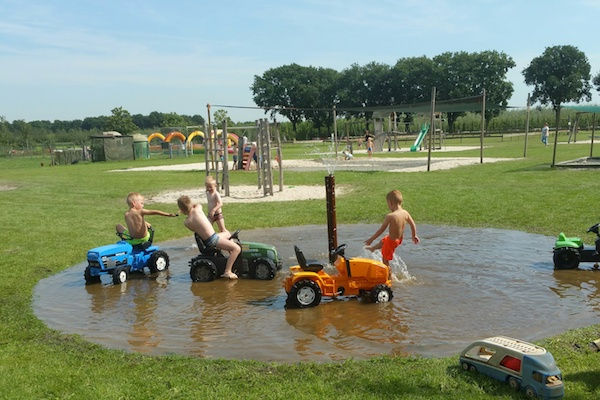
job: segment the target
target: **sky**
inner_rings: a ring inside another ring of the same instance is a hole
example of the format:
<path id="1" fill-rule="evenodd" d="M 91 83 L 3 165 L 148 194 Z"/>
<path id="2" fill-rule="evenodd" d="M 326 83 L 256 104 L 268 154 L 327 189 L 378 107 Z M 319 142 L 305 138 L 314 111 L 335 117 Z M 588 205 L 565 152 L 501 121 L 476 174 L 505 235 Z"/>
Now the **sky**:
<path id="1" fill-rule="evenodd" d="M 522 71 L 549 46 L 574 45 L 587 56 L 593 77 L 600 72 L 600 26 L 597 21 L 600 10 L 600 0 L 503 0 L 370 0 L 255 0 L 251 1 L 67 0 L 0 0 L 0 115 L 7 120 L 72 120 L 111 114 L 112 108 L 121 107 L 133 114 L 148 114 L 153 111 L 207 116 L 206 104 L 218 105 L 255 106 L 250 88 L 256 75 L 262 75 L 266 70 L 292 63 L 343 70 L 355 63 L 363 65 L 373 61 L 393 66 L 399 58 L 426 56 L 430 58 L 445 52 L 497 50 L 512 57 L 517 65 L 506 74 L 515 87 L 509 106 L 524 106 L 531 87 L 524 85 Z M 226 109 L 233 121 L 249 121 L 264 117 L 262 110 Z M 593 89 L 592 102 L 598 105 L 600 93 Z"/>

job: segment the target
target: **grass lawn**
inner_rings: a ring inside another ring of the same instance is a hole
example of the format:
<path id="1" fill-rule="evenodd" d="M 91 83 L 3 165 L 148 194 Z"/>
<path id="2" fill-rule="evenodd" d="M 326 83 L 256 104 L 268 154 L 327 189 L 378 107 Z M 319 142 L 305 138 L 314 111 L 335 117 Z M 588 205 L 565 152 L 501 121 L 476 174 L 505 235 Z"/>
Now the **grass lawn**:
<path id="1" fill-rule="evenodd" d="M 50 330 L 31 311 L 32 291 L 38 280 L 83 261 L 87 249 L 114 241 L 114 224 L 122 220 L 127 192 L 136 191 L 149 195 L 168 190 L 201 186 L 204 175 L 198 172 L 160 172 L 108 173 L 112 169 L 174 163 L 203 162 L 202 158 L 98 163 L 48 167 L 48 158 L 0 158 L 0 187 L 12 186 L 16 189 L 0 191 L 1 238 L 0 279 L 0 399 L 86 399 L 291 398 L 315 399 L 322 398 L 507 399 L 522 398 L 522 394 L 511 392 L 507 385 L 476 374 L 461 372 L 456 357 L 427 359 L 418 357 L 380 357 L 363 361 L 283 364 L 246 361 L 210 360 L 181 356 L 148 356 L 105 349 L 80 338 Z M 527 159 L 523 159 L 523 137 L 486 140 L 485 157 L 514 157 L 515 161 L 479 165 L 426 173 L 336 172 L 336 183 L 354 187 L 351 194 L 337 197 L 337 220 L 339 224 L 380 222 L 386 210 L 385 194 L 394 187 L 403 191 L 406 207 L 418 223 L 514 229 L 553 236 L 560 231 L 592 240 L 583 232 L 599 219 L 597 201 L 600 170 L 551 169 L 552 147 L 542 147 L 538 135 L 531 135 Z M 587 344 L 600 336 L 600 325 L 574 330 L 539 342 L 552 352 L 564 376 L 566 399 L 600 399 L 600 353 L 591 352 Z M 228 204 L 224 199 L 228 226 L 244 229 L 260 227 L 326 223 L 325 201 L 297 201 L 292 203 Z M 156 242 L 189 235 L 178 218 L 149 217 L 149 221 L 158 226 Z M 285 185 L 323 184 L 324 172 L 285 172 Z M 589 144 L 560 145 L 556 162 L 589 155 Z M 329 146 L 291 144 L 284 147 L 284 157 L 300 158 Z M 254 184 L 256 174 L 235 170 L 231 177 L 232 184 Z M 436 153 L 434 157 L 479 157 L 479 150 Z M 158 204 L 151 207 L 176 212 L 176 204 Z M 478 145 L 478 139 L 465 139 L 456 145 Z M 406 157 L 426 157 L 426 153 L 400 155 Z M 376 156 L 399 156 L 385 152 Z"/>

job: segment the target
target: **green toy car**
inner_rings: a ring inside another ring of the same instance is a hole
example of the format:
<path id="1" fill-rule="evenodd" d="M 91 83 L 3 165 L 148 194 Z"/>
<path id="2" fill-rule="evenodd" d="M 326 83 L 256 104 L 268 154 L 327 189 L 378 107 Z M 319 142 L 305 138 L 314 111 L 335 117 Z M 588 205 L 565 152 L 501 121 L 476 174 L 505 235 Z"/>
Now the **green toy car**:
<path id="1" fill-rule="evenodd" d="M 580 262 L 594 262 L 596 268 L 600 260 L 600 224 L 598 223 L 589 228 L 587 232 L 596 234 L 595 247 L 585 246 L 582 239 L 578 237 L 566 237 L 564 233 L 559 234 L 553 250 L 553 260 L 555 269 L 574 269 L 578 267 Z"/>
<path id="2" fill-rule="evenodd" d="M 242 250 L 232 267 L 232 271 L 239 276 L 262 280 L 272 280 L 275 276 L 278 270 L 282 269 L 282 262 L 277 250 L 274 246 L 261 243 L 253 242 L 240 241 L 238 237 L 239 231 L 237 231 L 231 236 L 231 240 L 239 244 Z M 200 237 L 196 233 L 195 238 L 200 254 L 190 260 L 190 276 L 193 282 L 209 282 L 220 276 L 224 273 L 228 255 L 224 254 L 221 250 L 213 247 L 207 248 Z"/>

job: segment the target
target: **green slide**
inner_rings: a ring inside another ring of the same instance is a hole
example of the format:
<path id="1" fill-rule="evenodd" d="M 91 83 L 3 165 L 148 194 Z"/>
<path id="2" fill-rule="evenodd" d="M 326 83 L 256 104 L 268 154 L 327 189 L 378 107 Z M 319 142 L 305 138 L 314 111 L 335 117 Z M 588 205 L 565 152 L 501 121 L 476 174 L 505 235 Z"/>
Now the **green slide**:
<path id="1" fill-rule="evenodd" d="M 429 124 L 425 123 L 421 126 L 421 130 L 416 139 L 413 145 L 410 149 L 411 152 L 416 152 L 419 148 L 423 140 L 427 133 L 429 128 Z"/>

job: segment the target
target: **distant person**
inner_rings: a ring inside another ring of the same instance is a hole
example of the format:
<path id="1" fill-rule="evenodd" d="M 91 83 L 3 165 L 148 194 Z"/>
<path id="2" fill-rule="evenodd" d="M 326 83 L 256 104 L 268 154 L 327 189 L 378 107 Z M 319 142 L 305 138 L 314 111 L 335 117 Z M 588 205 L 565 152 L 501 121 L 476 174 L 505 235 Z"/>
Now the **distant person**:
<path id="1" fill-rule="evenodd" d="M 393 190 L 386 195 L 387 205 L 391 212 L 387 214 L 381 226 L 370 238 L 365 241 L 368 250 L 372 252 L 381 248 L 383 263 L 389 266 L 389 263 L 393 258 L 395 250 L 402 242 L 405 225 L 408 223 L 412 232 L 412 240 L 415 245 L 421 241 L 417 235 L 415 223 L 408 211 L 402 209 L 403 198 L 402 193 L 397 190 Z M 375 245 L 371 247 L 371 243 L 385 231 L 389 226 L 389 231 L 387 235 Z"/>
<path id="2" fill-rule="evenodd" d="M 148 241 L 150 237 L 149 228 L 152 226 L 144 220 L 145 215 L 157 215 L 171 217 L 175 217 L 179 214 L 172 213 L 168 213 L 158 210 L 149 210 L 144 208 L 144 197 L 140 194 L 136 192 L 132 192 L 127 195 L 127 201 L 129 208 L 124 215 L 127 227 L 120 224 L 116 224 L 116 230 L 120 237 L 122 238 L 132 245 L 137 245 L 142 244 Z"/>
<path id="3" fill-rule="evenodd" d="M 225 226 L 222 210 L 223 203 L 222 202 L 221 197 L 217 189 L 217 185 L 216 181 L 214 177 L 209 175 L 205 179 L 205 183 L 207 202 L 207 216 L 211 224 L 217 223 L 218 228 L 220 232 L 228 232 Z"/>
<path id="4" fill-rule="evenodd" d="M 544 125 L 541 131 L 541 140 L 544 145 L 547 146 L 548 144 L 549 128 L 548 123 L 544 123 Z"/>
<path id="5" fill-rule="evenodd" d="M 372 157 L 373 149 L 373 137 L 368 130 L 365 133 L 365 141 L 369 158 Z"/>
<path id="6" fill-rule="evenodd" d="M 230 279 L 237 279 L 238 277 L 232 270 L 233 265 L 241 251 L 240 246 L 231 240 L 228 232 L 215 233 L 212 225 L 202 210 L 201 204 L 193 204 L 189 197 L 184 195 L 177 200 L 178 207 L 183 214 L 187 216 L 184 225 L 191 231 L 197 234 L 207 248 L 215 247 L 229 252 L 229 256 L 227 260 L 223 277 Z"/>

